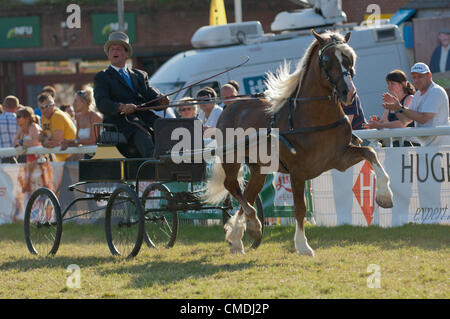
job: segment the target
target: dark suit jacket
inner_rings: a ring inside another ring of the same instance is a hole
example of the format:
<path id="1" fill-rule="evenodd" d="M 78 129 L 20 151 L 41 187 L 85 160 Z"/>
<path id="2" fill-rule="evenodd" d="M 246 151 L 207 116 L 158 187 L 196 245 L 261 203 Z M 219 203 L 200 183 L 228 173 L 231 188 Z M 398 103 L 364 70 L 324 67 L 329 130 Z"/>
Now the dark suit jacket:
<path id="1" fill-rule="evenodd" d="M 134 132 L 140 128 L 127 122 L 124 115 L 119 115 L 118 108 L 120 104 L 134 104 L 138 105 L 156 98 L 162 94 L 158 90 L 150 86 L 148 76 L 146 72 L 135 69 L 128 69 L 135 92 L 131 89 L 119 73 L 115 69 L 110 67 L 96 74 L 94 81 L 94 96 L 97 108 L 103 113 L 104 117 L 103 122 L 108 123 L 116 124 L 119 131 L 123 133 L 128 140 Z M 153 127 L 153 122 L 159 117 L 151 111 L 146 111 L 133 114 L 127 116 L 129 120 L 134 120 L 138 119 L 142 121 L 149 127 Z"/>
<path id="2" fill-rule="evenodd" d="M 440 63 L 442 46 L 438 46 L 433 52 L 432 57 L 431 57 L 429 66 L 432 73 L 436 73 L 440 72 Z M 445 71 L 449 71 L 450 69 L 450 54 L 447 56 L 446 67 Z"/>

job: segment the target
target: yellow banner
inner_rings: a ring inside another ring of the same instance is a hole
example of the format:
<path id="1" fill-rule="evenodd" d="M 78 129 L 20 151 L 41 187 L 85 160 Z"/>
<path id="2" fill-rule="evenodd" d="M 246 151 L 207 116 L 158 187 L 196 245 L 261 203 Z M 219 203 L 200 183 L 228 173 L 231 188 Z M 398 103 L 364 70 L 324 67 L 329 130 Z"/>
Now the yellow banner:
<path id="1" fill-rule="evenodd" d="M 227 21 L 225 9 L 223 0 L 211 0 L 210 15 L 210 25 L 220 25 L 227 24 Z"/>

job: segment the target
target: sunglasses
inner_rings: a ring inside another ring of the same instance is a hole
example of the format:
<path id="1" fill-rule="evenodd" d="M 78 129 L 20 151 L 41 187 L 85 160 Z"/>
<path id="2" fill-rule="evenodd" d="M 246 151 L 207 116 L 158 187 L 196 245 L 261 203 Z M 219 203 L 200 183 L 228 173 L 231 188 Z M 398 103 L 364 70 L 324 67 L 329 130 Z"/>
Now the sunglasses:
<path id="1" fill-rule="evenodd" d="M 189 111 L 194 109 L 191 107 L 187 108 L 184 108 L 180 109 L 180 112 Z"/>
<path id="2" fill-rule="evenodd" d="M 53 106 L 52 102 L 51 104 L 43 105 L 44 106 L 39 106 L 40 109 L 46 109 L 52 106 Z"/>

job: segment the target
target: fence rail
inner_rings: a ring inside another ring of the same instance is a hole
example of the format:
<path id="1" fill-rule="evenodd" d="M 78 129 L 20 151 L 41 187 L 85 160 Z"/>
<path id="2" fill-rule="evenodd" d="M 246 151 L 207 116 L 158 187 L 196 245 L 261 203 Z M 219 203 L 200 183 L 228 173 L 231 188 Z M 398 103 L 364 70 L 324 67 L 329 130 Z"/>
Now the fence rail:
<path id="1" fill-rule="evenodd" d="M 414 137 L 450 135 L 450 126 L 437 126 L 439 127 L 427 128 L 406 128 L 384 129 L 379 130 L 375 129 L 371 129 L 354 131 L 354 134 L 363 139 L 366 139 L 372 142 L 380 139 L 391 138 Z M 55 154 L 95 154 L 97 149 L 97 145 L 86 145 L 88 146 L 70 147 L 63 151 L 59 147 L 51 148 L 46 148 L 39 146 L 24 148 L 26 147 L 20 147 L 0 148 L 0 158 L 15 156 L 26 154 L 34 154 L 39 155 L 52 153 Z"/>

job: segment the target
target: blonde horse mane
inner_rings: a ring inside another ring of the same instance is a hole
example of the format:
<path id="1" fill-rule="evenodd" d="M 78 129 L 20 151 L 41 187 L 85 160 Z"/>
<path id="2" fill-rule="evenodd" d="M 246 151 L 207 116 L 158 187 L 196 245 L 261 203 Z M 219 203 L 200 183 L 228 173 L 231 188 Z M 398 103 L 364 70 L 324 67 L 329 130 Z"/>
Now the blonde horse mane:
<path id="1" fill-rule="evenodd" d="M 270 71 L 266 72 L 266 77 L 265 84 L 267 89 L 264 93 L 265 97 L 270 103 L 266 108 L 266 113 L 273 114 L 279 111 L 286 101 L 294 92 L 298 88 L 300 88 L 313 55 L 314 48 L 318 46 L 318 42 L 315 38 L 314 40 L 307 49 L 304 55 L 297 65 L 296 70 L 292 73 L 290 73 L 290 63 L 284 62 L 277 70 L 275 74 Z M 356 55 L 353 49 L 348 44 L 336 44 L 336 49 L 340 50 L 343 54 L 349 57 L 353 65 L 356 60 Z M 341 34 L 329 31 L 326 31 L 320 35 L 328 42 L 331 38 L 345 42 L 344 38 Z"/>

